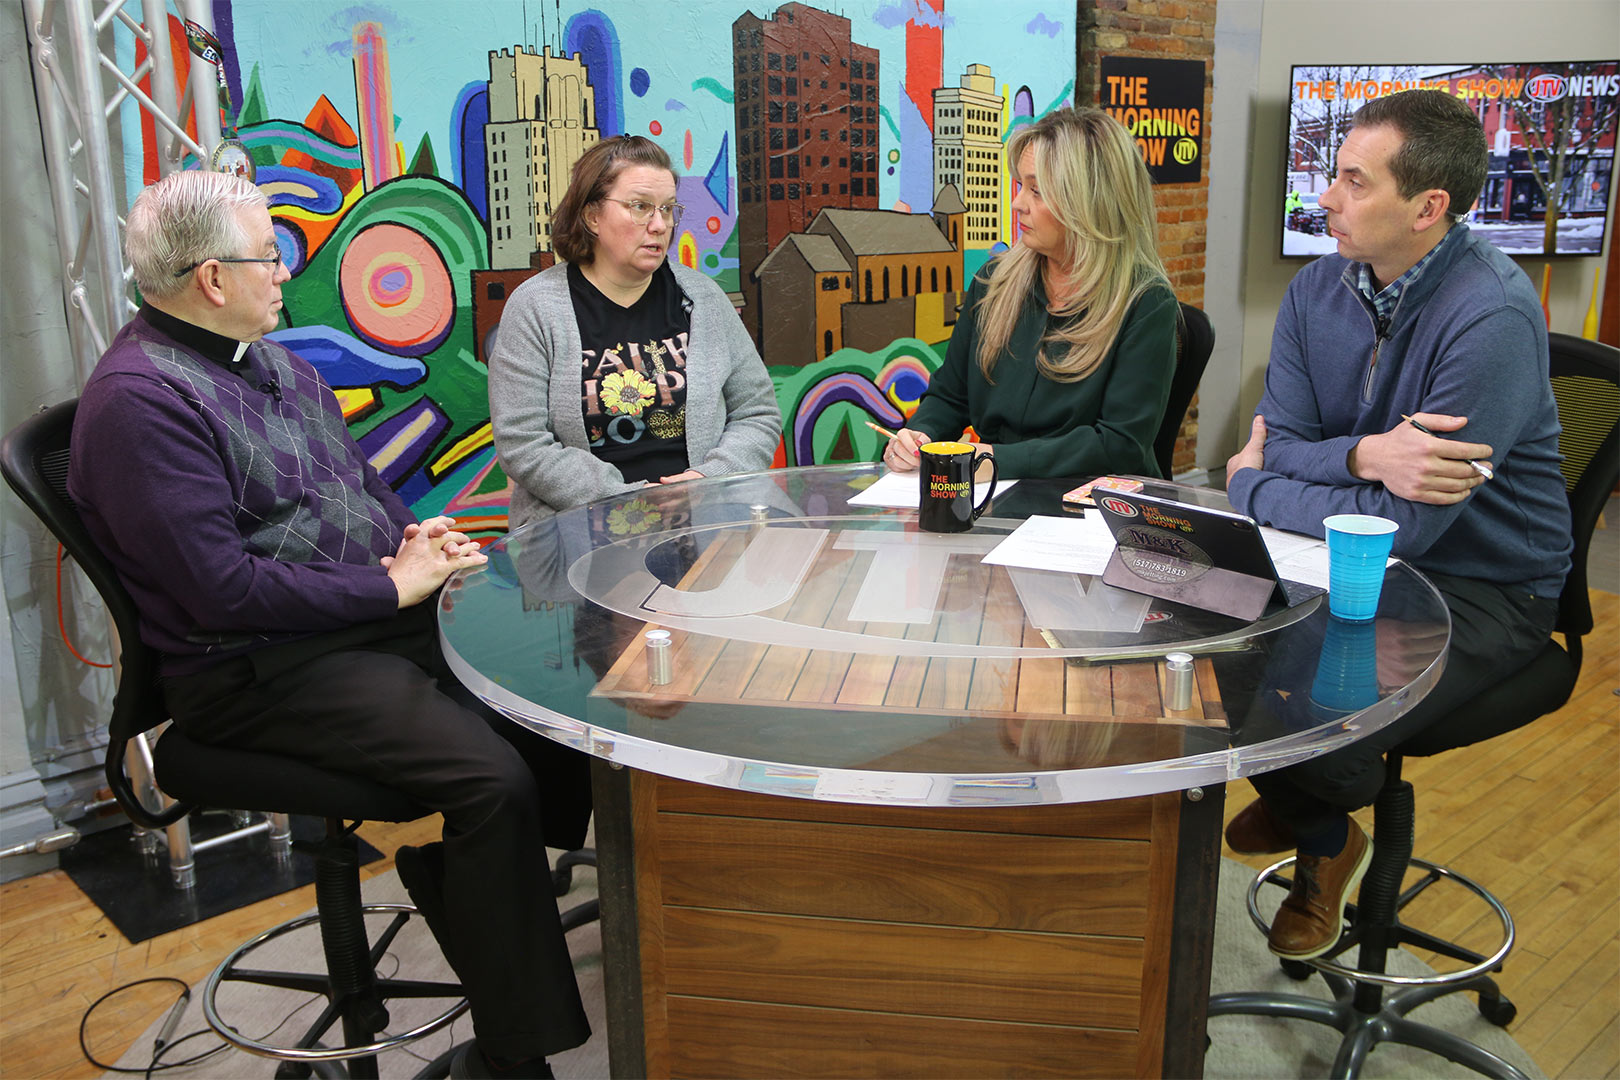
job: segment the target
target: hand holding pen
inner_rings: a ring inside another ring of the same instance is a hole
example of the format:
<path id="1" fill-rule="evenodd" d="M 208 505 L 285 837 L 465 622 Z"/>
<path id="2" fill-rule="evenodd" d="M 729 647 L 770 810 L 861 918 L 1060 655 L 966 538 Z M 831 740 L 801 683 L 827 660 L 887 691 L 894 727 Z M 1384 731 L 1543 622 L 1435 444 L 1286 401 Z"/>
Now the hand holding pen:
<path id="1" fill-rule="evenodd" d="M 1438 505 L 1453 505 L 1466 499 L 1492 473 L 1488 462 L 1494 450 L 1490 445 L 1465 442 L 1449 436 L 1467 427 L 1468 418 L 1435 413 L 1417 413 L 1381 434 L 1362 437 L 1349 452 L 1346 463 L 1354 476 L 1381 484 L 1394 495 L 1409 501 Z"/>
<path id="2" fill-rule="evenodd" d="M 1469 458 L 1466 463 L 1472 468 L 1485 480 L 1494 479 L 1494 471 L 1488 464 L 1475 459 Z M 1434 432 L 1409 415 L 1402 414 L 1402 419 L 1419 431 L 1427 435 L 1434 436 Z"/>

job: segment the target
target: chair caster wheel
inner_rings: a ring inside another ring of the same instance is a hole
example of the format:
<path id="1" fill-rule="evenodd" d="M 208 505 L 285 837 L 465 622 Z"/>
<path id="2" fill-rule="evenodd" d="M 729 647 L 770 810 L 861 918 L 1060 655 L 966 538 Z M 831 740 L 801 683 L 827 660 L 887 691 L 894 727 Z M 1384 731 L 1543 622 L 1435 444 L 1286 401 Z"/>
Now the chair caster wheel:
<path id="1" fill-rule="evenodd" d="M 1314 969 L 1304 961 L 1283 959 L 1278 962 L 1282 970 L 1292 981 L 1301 982 L 1309 978 Z"/>
<path id="2" fill-rule="evenodd" d="M 1483 1018 L 1495 1026 L 1505 1028 L 1516 1018 L 1517 1010 L 1515 1005 L 1505 997 L 1498 997 L 1493 999 L 1481 998 L 1478 1004 L 1478 1009 Z"/>

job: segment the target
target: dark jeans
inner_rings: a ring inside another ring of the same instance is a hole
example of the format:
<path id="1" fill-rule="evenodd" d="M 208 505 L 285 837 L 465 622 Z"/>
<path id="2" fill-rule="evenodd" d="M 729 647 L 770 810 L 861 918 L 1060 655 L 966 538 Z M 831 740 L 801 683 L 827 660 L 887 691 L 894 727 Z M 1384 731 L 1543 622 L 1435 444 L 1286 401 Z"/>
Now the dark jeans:
<path id="1" fill-rule="evenodd" d="M 298 758 L 330 770 L 359 775 L 400 791 L 443 816 L 443 898 L 449 942 L 440 942 L 464 985 L 480 1046 L 490 1054 L 517 1059 L 547 1055 L 582 1044 L 590 1035 L 552 893 L 545 843 L 572 848 L 582 843 L 590 808 L 586 757 L 520 727 L 483 706 L 444 669 L 429 602 L 391 619 L 281 645 L 226 660 L 203 672 L 163 681 L 173 719 L 193 740 Z"/>
<path id="2" fill-rule="evenodd" d="M 1521 589 L 1497 586 L 1477 579 L 1428 574 L 1451 613 L 1452 629 L 1446 664 L 1438 684 L 1414 708 L 1384 728 L 1344 748 L 1294 766 L 1250 778 L 1275 816 L 1306 838 L 1331 828 L 1343 813 L 1372 804 L 1385 779 L 1383 754 L 1525 666 L 1542 648 L 1550 637 L 1557 612 L 1556 600 L 1536 598 Z"/>

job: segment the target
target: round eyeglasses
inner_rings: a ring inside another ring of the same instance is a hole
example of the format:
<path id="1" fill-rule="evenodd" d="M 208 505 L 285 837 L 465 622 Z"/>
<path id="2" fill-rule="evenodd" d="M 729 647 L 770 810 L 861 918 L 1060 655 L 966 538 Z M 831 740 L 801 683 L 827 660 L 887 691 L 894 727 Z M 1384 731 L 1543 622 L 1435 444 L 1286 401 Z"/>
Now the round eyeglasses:
<path id="1" fill-rule="evenodd" d="M 678 227 L 684 213 L 685 207 L 678 203 L 670 203 L 656 206 L 643 200 L 626 200 L 609 197 L 604 197 L 604 201 L 614 202 L 626 208 L 634 224 L 645 228 L 652 221 L 654 213 L 659 213 L 672 230 Z"/>

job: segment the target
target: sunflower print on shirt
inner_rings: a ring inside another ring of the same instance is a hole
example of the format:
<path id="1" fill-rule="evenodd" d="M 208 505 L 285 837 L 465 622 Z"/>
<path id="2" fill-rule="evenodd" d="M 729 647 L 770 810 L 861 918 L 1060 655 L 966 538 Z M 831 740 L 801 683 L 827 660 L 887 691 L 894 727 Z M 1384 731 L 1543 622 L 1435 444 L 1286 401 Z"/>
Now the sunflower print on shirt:
<path id="1" fill-rule="evenodd" d="M 626 415 L 639 417 L 655 395 L 655 387 L 646 377 L 635 371 L 613 372 L 603 380 L 600 396 L 604 410 L 611 415 Z"/>

